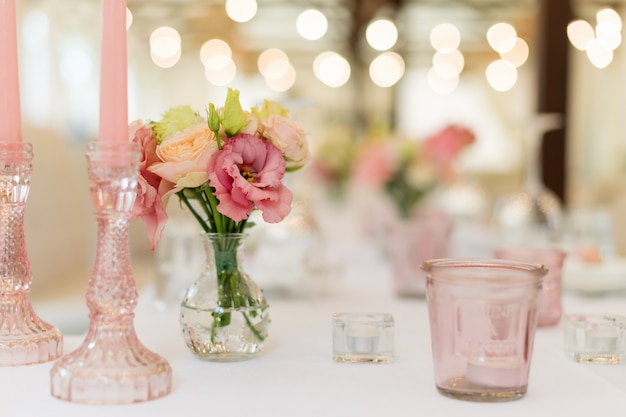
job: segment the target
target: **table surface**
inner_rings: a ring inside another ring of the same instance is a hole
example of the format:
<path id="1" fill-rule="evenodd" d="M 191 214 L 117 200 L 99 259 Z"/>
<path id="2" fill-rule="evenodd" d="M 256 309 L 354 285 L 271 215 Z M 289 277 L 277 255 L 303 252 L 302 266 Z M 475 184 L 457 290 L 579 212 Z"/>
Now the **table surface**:
<path id="1" fill-rule="evenodd" d="M 168 360 L 173 370 L 173 388 L 171 394 L 156 400 L 128 405 L 100 406 L 75 404 L 55 399 L 50 395 L 49 374 L 52 362 L 36 365 L 0 368 L 0 394 L 3 416 L 136 416 L 212 415 L 301 416 L 373 416 L 386 415 L 409 416 L 421 415 L 436 416 L 514 416 L 547 415 L 587 416 L 591 415 L 622 416 L 626 407 L 626 365 L 592 365 L 575 363 L 563 353 L 563 325 L 537 329 L 527 395 L 522 399 L 505 403 L 475 403 L 452 399 L 438 393 L 434 385 L 426 300 L 395 297 L 391 288 L 389 268 L 376 249 L 361 249 L 359 262 L 351 262 L 329 291 L 315 296 L 296 298 L 270 298 L 272 327 L 264 349 L 255 359 L 233 363 L 216 363 L 199 361 L 187 350 L 180 335 L 177 308 L 156 309 L 150 285 L 142 290 L 136 311 L 135 328 L 142 343 Z M 332 361 L 332 314 L 339 311 L 390 312 L 395 318 L 395 360 L 388 364 L 343 364 Z M 618 294 L 593 297 L 566 292 L 563 298 L 564 312 L 626 313 L 626 298 Z M 64 335 L 65 352 L 71 352 L 83 342 L 84 335 Z"/>

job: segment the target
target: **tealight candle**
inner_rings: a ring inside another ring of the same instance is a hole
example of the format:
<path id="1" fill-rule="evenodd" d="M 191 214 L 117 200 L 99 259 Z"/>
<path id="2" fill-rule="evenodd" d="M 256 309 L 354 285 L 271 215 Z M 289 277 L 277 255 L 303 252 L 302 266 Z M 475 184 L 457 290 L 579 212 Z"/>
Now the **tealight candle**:
<path id="1" fill-rule="evenodd" d="M 485 358 L 469 359 L 467 363 L 466 374 L 466 380 L 468 384 L 497 388 L 512 388 L 522 386 L 522 369 L 519 362 L 519 358 L 515 357 L 505 357 L 503 358 L 498 357 L 494 358 Z"/>
<path id="2" fill-rule="evenodd" d="M 333 359 L 338 362 L 349 363 L 387 363 L 393 361 L 393 335 L 394 323 L 393 318 L 390 314 L 382 313 L 348 313 L 333 314 Z"/>
<path id="3" fill-rule="evenodd" d="M 602 353 L 611 353 L 616 351 L 617 347 L 618 333 L 616 329 L 612 328 L 594 328 L 586 331 L 586 345 L 595 352 Z"/>
<path id="4" fill-rule="evenodd" d="M 7 142 L 16 142 L 22 140 L 18 69 L 16 30 L 16 13 L 14 0 L 0 0 L 0 141 Z"/>
<path id="5" fill-rule="evenodd" d="M 626 352 L 626 341 L 625 337 L 626 317 L 618 315 L 586 314 L 566 314 L 564 330 L 565 334 L 565 349 L 568 355 L 577 362 L 586 363 L 619 364 L 625 362 Z"/>
<path id="6" fill-rule="evenodd" d="M 347 346 L 351 352 L 361 354 L 371 354 L 377 352 L 378 345 L 379 333 L 376 328 L 370 327 L 361 327 L 354 329 L 349 329 L 347 332 Z"/>
<path id="7" fill-rule="evenodd" d="M 126 0 L 102 0 L 102 35 L 101 68 L 99 138 L 102 142 L 111 143 L 125 143 L 129 142 L 128 133 L 127 45 L 126 22 Z"/>

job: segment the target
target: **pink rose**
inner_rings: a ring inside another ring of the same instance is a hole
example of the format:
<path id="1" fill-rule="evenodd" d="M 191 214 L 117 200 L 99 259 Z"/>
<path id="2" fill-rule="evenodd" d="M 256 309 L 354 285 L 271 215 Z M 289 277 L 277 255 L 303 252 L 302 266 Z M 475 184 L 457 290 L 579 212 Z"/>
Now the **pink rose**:
<path id="1" fill-rule="evenodd" d="M 154 173 L 164 179 L 179 186 L 194 188 L 208 181 L 207 167 L 212 156 L 217 150 L 217 145 L 214 133 L 208 127 L 204 122 L 189 127 L 183 131 L 165 138 L 156 148 L 155 153 L 162 162 L 154 164 L 150 169 Z"/>
<path id="2" fill-rule="evenodd" d="M 152 164 L 159 160 L 155 153 L 156 145 L 151 128 L 140 121 L 134 121 L 129 127 L 129 133 L 132 142 L 139 144 L 141 153 L 137 191 L 137 195 L 133 210 L 134 216 L 141 218 L 146 226 L 147 232 L 151 242 L 151 246 L 154 251 L 160 238 L 168 218 L 165 209 L 166 201 L 165 203 L 163 196 L 158 192 L 162 185 L 162 178 L 147 169 L 152 165 Z"/>
<path id="3" fill-rule="evenodd" d="M 220 202 L 217 207 L 219 212 L 235 221 L 241 221 L 247 218 L 255 207 L 261 210 L 263 219 L 269 223 L 277 223 L 284 219 L 291 211 L 292 193 L 282 183 L 285 170 L 285 162 L 280 150 L 270 143 L 250 134 L 239 134 L 227 141 L 224 145 L 222 150 L 216 153 L 209 166 L 209 177 L 210 185 L 215 188 L 215 195 Z"/>
<path id="4" fill-rule="evenodd" d="M 263 128 L 262 135 L 276 146 L 282 153 L 286 161 L 286 170 L 295 170 L 301 168 L 305 163 L 309 157 L 309 153 L 308 144 L 305 131 L 298 124 L 291 120 L 278 115 L 271 115 L 269 118 L 261 121 Z"/>

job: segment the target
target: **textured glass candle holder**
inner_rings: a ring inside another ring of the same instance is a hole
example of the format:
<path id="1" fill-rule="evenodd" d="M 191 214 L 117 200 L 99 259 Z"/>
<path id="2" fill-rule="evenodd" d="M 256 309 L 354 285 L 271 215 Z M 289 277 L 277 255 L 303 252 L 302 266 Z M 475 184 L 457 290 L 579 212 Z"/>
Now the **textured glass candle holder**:
<path id="1" fill-rule="evenodd" d="M 440 393 L 449 397 L 471 401 L 488 402 L 508 401 L 521 398 L 526 395 L 537 320 L 539 298 L 542 286 L 542 280 L 547 271 L 543 266 L 505 260 L 472 258 L 468 259 L 440 259 L 423 262 L 422 267 L 427 274 L 427 294 L 435 383 Z"/>
<path id="2" fill-rule="evenodd" d="M 566 354 L 575 361 L 583 363 L 606 364 L 620 364 L 624 363 L 626 355 L 626 317 L 619 315 L 585 314 L 567 314 L 565 318 L 564 333 Z"/>
<path id="3" fill-rule="evenodd" d="M 392 315 L 384 313 L 337 313 L 333 315 L 333 358 L 336 362 L 349 363 L 387 363 L 393 361 L 394 321 Z"/>
<path id="4" fill-rule="evenodd" d="M 171 368 L 166 360 L 144 347 L 138 339 L 133 326 L 134 312 L 138 297 L 131 264 L 129 238 L 129 224 L 136 195 L 139 155 L 138 148 L 128 143 L 116 144 L 90 143 L 87 152 L 90 189 L 97 222 L 97 243 L 95 264 L 87 290 L 86 298 L 90 313 L 90 325 L 84 342 L 78 349 L 57 361 L 51 370 L 51 392 L 54 397 L 71 402 L 94 404 L 122 404 L 156 399 L 169 393 L 171 389 Z"/>
<path id="5" fill-rule="evenodd" d="M 31 144 L 19 142 L 0 142 L 0 366 L 8 366 L 34 364 L 53 360 L 61 356 L 63 340 L 60 331 L 53 326 L 41 320 L 33 310 L 30 300 L 30 288 L 32 281 L 32 272 L 27 253 L 24 230 L 24 217 L 27 197 L 29 193 L 33 153 Z"/>

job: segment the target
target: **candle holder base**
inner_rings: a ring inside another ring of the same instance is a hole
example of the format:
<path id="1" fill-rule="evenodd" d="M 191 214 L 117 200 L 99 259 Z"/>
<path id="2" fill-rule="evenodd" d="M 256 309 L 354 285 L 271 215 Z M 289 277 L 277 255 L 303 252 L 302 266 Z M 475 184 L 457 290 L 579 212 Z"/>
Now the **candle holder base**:
<path id="1" fill-rule="evenodd" d="M 147 401 L 162 397 L 171 391 L 171 368 L 166 360 L 144 347 L 139 341 L 130 323 L 123 325 L 117 323 L 97 323 L 90 330 L 81 347 L 57 361 L 51 371 L 51 395 L 59 399 L 77 403 L 94 404 L 121 404 Z"/>
<path id="2" fill-rule="evenodd" d="M 33 310 L 27 293 L 19 294 L 5 294 L 0 296 L 1 323 L 0 328 L 0 366 L 16 366 L 43 363 L 56 359 L 62 354 L 63 346 L 63 340 L 61 332 L 53 326 L 41 320 Z"/>
<path id="3" fill-rule="evenodd" d="M 507 388 L 502 388 L 484 387 L 473 384 L 466 381 L 465 377 L 459 377 L 446 381 L 443 386 L 436 385 L 440 393 L 448 397 L 461 400 L 477 402 L 505 402 L 517 400 L 523 398 L 527 391 L 527 386 Z"/>

